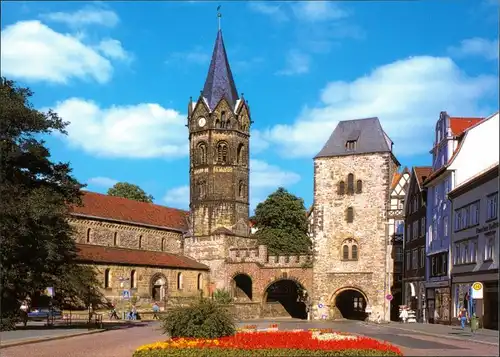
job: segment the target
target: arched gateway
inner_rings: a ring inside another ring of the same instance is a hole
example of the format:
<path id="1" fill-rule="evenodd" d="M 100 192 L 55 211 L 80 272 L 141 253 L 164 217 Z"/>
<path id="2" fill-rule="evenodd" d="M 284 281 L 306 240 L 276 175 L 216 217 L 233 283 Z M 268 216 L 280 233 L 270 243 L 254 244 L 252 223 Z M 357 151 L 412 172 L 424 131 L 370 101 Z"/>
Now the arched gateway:
<path id="1" fill-rule="evenodd" d="M 153 275 L 151 279 L 150 284 L 151 297 L 153 301 L 165 301 L 167 297 L 167 288 L 168 286 L 166 276 L 160 273 L 156 273 L 158 274 Z"/>
<path id="2" fill-rule="evenodd" d="M 297 280 L 292 278 L 281 278 L 269 284 L 264 291 L 263 302 L 264 307 L 263 311 L 265 315 L 279 316 L 280 312 L 285 312 L 290 317 L 294 318 L 307 319 L 307 307 L 304 298 L 305 287 Z"/>
<path id="3" fill-rule="evenodd" d="M 339 289 L 332 295 L 331 304 L 335 313 L 339 313 L 341 318 L 352 320 L 365 320 L 367 317 L 366 308 L 368 304 L 368 299 L 365 293 L 361 289 L 354 287 L 346 287 Z"/>

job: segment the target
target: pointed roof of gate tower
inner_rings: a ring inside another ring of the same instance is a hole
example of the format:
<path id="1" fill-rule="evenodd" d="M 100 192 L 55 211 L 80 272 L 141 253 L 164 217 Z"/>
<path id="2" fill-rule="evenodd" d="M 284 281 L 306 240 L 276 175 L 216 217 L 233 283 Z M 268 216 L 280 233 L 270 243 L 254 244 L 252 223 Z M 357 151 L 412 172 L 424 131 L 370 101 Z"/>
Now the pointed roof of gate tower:
<path id="1" fill-rule="evenodd" d="M 209 69 L 202 94 L 209 106 L 210 110 L 213 110 L 220 100 L 224 97 L 232 108 L 234 110 L 238 96 L 235 84 L 227 56 L 224 44 L 221 30 L 219 28 L 217 35 L 212 57 Z"/>

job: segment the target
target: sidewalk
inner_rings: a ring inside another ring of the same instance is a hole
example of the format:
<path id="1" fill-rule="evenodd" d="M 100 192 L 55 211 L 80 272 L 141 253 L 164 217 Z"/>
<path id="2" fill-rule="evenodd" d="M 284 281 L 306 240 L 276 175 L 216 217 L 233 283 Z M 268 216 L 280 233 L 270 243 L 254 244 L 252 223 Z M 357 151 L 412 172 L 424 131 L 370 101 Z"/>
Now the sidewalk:
<path id="1" fill-rule="evenodd" d="M 499 346 L 499 331 L 495 330 L 480 329 L 474 334 L 471 333 L 470 327 L 466 327 L 463 331 L 459 326 L 455 326 L 436 324 L 412 323 L 406 323 L 406 324 L 395 322 L 391 322 L 391 323 L 384 325 L 390 328 L 394 328 L 407 331 L 420 333 L 429 335 L 433 335 L 447 338 L 467 340 L 477 342 L 483 342 Z M 378 325 L 374 323 L 367 323 L 371 325 Z"/>

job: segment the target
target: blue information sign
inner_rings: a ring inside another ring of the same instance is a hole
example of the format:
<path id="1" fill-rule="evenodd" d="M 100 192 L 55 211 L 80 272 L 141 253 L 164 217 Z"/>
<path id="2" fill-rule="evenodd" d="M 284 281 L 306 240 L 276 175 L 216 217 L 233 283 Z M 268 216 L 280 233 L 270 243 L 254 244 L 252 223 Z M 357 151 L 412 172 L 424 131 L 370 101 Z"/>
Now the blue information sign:
<path id="1" fill-rule="evenodd" d="M 128 290 L 123 290 L 122 295 L 123 298 L 125 299 L 129 299 L 130 297 L 130 291 Z"/>

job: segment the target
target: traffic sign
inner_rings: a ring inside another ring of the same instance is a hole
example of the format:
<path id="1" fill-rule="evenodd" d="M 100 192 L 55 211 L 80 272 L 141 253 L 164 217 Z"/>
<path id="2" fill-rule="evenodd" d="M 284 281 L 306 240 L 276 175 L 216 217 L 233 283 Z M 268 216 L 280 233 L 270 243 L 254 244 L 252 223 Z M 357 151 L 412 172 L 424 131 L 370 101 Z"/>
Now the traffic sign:
<path id="1" fill-rule="evenodd" d="M 123 299 L 127 299 L 126 300 L 130 298 L 130 291 L 128 290 L 123 290 L 122 295 Z"/>
<path id="2" fill-rule="evenodd" d="M 393 299 L 393 295 L 392 294 L 388 294 L 387 293 L 386 298 L 388 301 L 392 301 Z"/>
<path id="3" fill-rule="evenodd" d="M 480 282 L 476 282 L 472 284 L 472 294 L 471 298 L 474 299 L 483 299 L 483 284 Z"/>

